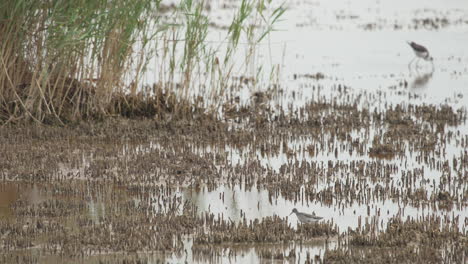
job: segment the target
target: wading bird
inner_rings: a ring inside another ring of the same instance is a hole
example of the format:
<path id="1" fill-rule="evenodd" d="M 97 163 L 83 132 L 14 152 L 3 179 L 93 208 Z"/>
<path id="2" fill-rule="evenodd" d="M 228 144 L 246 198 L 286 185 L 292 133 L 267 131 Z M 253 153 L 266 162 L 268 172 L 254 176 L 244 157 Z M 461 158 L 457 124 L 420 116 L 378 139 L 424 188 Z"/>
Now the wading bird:
<path id="1" fill-rule="evenodd" d="M 421 45 L 414 42 L 409 42 L 408 40 L 408 43 L 413 50 L 416 56 L 413 60 L 411 60 L 408 66 L 409 70 L 411 68 L 411 64 L 415 61 L 414 60 L 417 60 L 416 65 L 416 69 L 418 66 L 419 60 L 422 59 L 428 61 L 430 61 L 432 65 L 432 67 L 434 67 L 433 62 L 433 58 L 431 57 L 427 48 Z"/>
<path id="2" fill-rule="evenodd" d="M 300 212 L 295 208 L 294 208 L 291 213 L 290 215 L 294 213 L 295 213 L 297 217 L 301 223 L 309 223 L 316 222 L 324 218 L 322 217 L 316 216 L 314 213 L 312 214 L 313 215 Z"/>

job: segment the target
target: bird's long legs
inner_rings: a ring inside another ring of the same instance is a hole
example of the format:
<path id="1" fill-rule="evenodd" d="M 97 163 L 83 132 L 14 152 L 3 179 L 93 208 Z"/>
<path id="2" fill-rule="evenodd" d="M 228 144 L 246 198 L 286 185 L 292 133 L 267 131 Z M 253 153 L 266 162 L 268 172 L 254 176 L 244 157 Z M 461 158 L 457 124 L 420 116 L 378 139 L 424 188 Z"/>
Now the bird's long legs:
<path id="1" fill-rule="evenodd" d="M 417 57 L 414 57 L 410 62 L 408 65 L 408 68 L 411 72 L 411 64 L 413 63 L 416 58 L 417 60 Z"/>
<path id="2" fill-rule="evenodd" d="M 418 60 L 416 62 L 416 69 L 420 68 L 419 67 L 419 64 L 420 60 L 418 57 Z"/>

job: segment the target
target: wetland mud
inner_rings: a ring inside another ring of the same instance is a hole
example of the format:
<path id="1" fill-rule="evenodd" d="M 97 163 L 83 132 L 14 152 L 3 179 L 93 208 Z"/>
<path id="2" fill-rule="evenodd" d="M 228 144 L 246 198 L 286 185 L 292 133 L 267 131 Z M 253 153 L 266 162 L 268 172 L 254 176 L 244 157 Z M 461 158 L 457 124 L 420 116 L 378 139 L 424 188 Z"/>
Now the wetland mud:
<path id="1" fill-rule="evenodd" d="M 392 258 L 392 251 L 430 253 L 440 259 L 456 262 L 466 256 L 467 184 L 468 154 L 466 150 L 467 135 L 457 129 L 465 125 L 466 111 L 448 106 L 397 105 L 380 111 L 361 107 L 353 98 L 340 102 L 337 97 L 331 101 L 311 102 L 298 110 L 299 115 L 291 113 L 262 113 L 255 105 L 249 106 L 235 128 L 224 121 L 205 119 L 176 122 L 161 127 L 155 120 L 109 120 L 99 124 L 84 124 L 71 128 L 16 126 L 2 129 L 2 200 L 1 221 L 3 257 L 7 262 L 26 257 L 33 262 L 57 255 L 73 259 L 102 259 L 122 253 L 131 254 L 139 260 L 164 256 L 175 261 L 203 252 L 213 260 L 233 257 L 240 253 L 234 247 L 251 245 L 247 253 L 260 259 L 287 259 L 336 260 L 345 259 L 349 248 L 360 247 L 351 257 L 366 260 L 376 251 L 382 259 Z M 312 211 L 325 218 L 317 224 L 301 224 L 289 213 L 294 206 L 303 211 Z M 375 152 L 376 144 L 389 144 L 392 148 L 389 155 Z M 275 121 L 257 121 L 258 114 Z M 424 237 L 438 238 L 428 246 Z M 321 240 L 319 248 L 307 245 Z M 411 233 L 417 233 L 418 240 L 413 242 Z M 270 245 L 260 250 L 255 247 L 266 244 Z M 384 242 L 389 251 L 381 250 Z M 446 249 L 447 242 L 454 246 Z"/>
<path id="2" fill-rule="evenodd" d="M 177 106 L 178 100 L 151 102 L 146 105 L 116 103 L 116 107 L 126 107 L 120 116 L 62 127 L 31 124 L 8 124 L 0 128 L 0 263 L 203 263 L 220 262 L 252 263 L 265 262 L 310 263 L 464 263 L 468 261 L 468 150 L 467 99 L 468 71 L 467 36 L 468 8 L 464 2 L 431 0 L 423 10 L 416 4 L 397 1 L 393 4 L 372 2 L 353 5 L 343 2 L 292 2 L 282 25 L 291 30 L 272 35 L 270 45 L 261 54 L 280 66 L 279 80 L 268 86 L 248 75 L 233 77 L 233 83 L 219 103 L 219 110 L 209 112 L 201 90 L 195 105 Z M 425 40 L 435 59 L 436 71 L 429 72 L 425 64 L 411 72 L 406 65 L 414 56 L 405 41 L 414 38 Z M 323 217 L 320 222 L 302 225 L 291 212 L 293 208 Z M 210 9 L 230 13 L 227 3 Z M 222 18 L 213 26 L 224 31 Z M 410 4 L 404 12 L 394 6 Z M 185 110 L 180 112 L 173 111 L 176 106 Z"/>

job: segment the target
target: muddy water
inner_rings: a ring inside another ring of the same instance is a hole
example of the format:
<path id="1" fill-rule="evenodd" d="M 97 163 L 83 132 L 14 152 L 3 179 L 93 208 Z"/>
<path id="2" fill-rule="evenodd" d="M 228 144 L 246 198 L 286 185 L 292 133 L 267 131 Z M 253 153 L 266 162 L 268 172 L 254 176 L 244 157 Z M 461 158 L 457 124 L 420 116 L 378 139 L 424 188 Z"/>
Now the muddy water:
<path id="1" fill-rule="evenodd" d="M 382 233 L 396 218 L 424 223 L 435 219 L 441 227 L 446 226 L 466 235 L 468 220 L 468 128 L 465 109 L 468 105 L 468 7 L 465 1 L 393 1 L 388 3 L 371 1 L 292 1 L 287 3 L 289 10 L 269 40 L 269 45 L 260 45 L 256 64 L 266 60 L 271 67 L 279 66 L 277 90 L 261 85 L 272 81 L 267 76 L 255 85 L 247 84 L 234 86 L 226 97 L 234 114 L 223 113 L 229 127 L 214 132 L 196 125 L 171 128 L 158 128 L 152 123 L 140 125 L 133 123 L 107 127 L 84 128 L 80 131 L 38 132 L 25 129 L 24 134 L 4 130 L 0 146 L 6 150 L 0 157 L 0 246 L 3 252 L 0 259 L 10 263 L 117 262 L 124 260 L 150 263 L 211 262 L 253 263 L 271 260 L 299 263 L 323 259 L 326 251 L 350 246 L 340 240 L 368 227 Z M 293 208 L 322 216 L 324 226 L 312 226 L 330 231 L 309 237 L 291 212 Z M 414 56 L 406 43 L 409 39 L 427 45 L 434 59 L 434 69 L 425 61 L 417 68 L 408 69 L 408 64 Z M 273 238 L 256 234 L 254 228 L 241 228 L 257 221 L 272 225 Z M 202 234 L 223 239 L 208 243 Z M 214 10 L 229 13 L 229 9 L 213 5 Z M 148 75 L 148 83 L 157 81 Z"/>

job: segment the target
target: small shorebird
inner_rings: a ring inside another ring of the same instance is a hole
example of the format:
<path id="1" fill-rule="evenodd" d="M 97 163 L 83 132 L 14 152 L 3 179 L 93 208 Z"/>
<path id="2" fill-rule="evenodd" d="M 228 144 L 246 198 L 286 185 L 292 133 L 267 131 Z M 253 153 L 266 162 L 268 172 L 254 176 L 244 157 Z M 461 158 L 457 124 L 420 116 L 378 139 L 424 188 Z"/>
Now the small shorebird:
<path id="1" fill-rule="evenodd" d="M 322 217 L 316 216 L 314 212 L 311 216 L 311 214 L 308 214 L 300 212 L 295 208 L 294 208 L 291 213 L 290 215 L 294 213 L 295 213 L 297 217 L 301 223 L 310 223 L 319 221 L 320 220 L 324 218 Z"/>
<path id="2" fill-rule="evenodd" d="M 431 63 L 433 68 L 433 58 L 431 57 L 427 48 L 421 45 L 414 42 L 407 42 L 413 50 L 416 56 L 408 65 L 409 69 L 411 65 L 417 58 L 416 66 L 417 68 L 418 64 L 419 60 L 421 59 L 432 62 Z"/>

